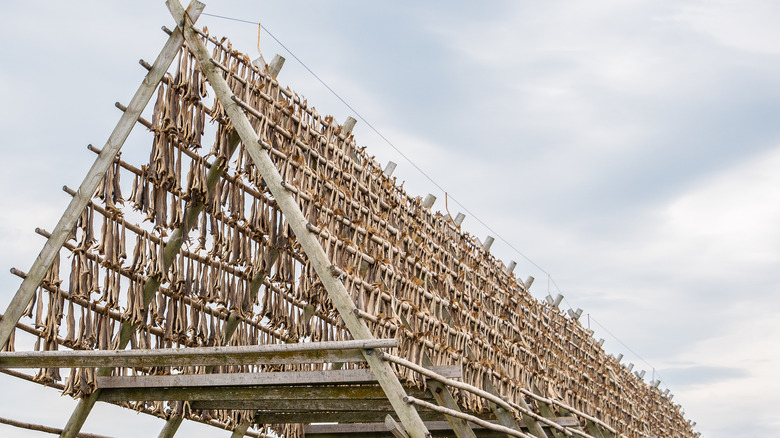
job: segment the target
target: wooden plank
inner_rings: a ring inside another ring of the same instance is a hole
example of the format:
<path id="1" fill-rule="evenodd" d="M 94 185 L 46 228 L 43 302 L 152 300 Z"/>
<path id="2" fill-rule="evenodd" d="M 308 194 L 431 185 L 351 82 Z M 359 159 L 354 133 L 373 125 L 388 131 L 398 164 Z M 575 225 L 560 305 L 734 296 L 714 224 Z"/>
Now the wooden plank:
<path id="1" fill-rule="evenodd" d="M 287 424 L 336 423 L 382 423 L 387 413 L 385 412 L 370 411 L 356 412 L 348 412 L 344 411 L 340 412 L 323 412 L 293 413 L 289 414 L 285 413 L 257 411 L 255 415 L 255 422 L 259 424 Z M 440 413 L 422 410 L 419 413 L 420 418 L 425 421 L 443 421 L 443 417 Z"/>
<path id="2" fill-rule="evenodd" d="M 371 348 L 391 348 L 397 346 L 397 339 L 378 339 L 309 343 L 256 345 L 252 346 L 178 348 L 143 350 L 77 350 L 33 351 L 0 353 L 0 368 L 81 367 L 124 367 L 128 368 L 137 367 L 172 366 L 270 364 L 351 362 L 366 362 L 360 349 Z"/>
<path id="3" fill-rule="evenodd" d="M 387 430 L 389 430 L 392 435 L 396 438 L 409 438 L 402 426 L 397 423 L 390 415 L 386 415 L 384 424 Z"/>
<path id="4" fill-rule="evenodd" d="M 551 407 L 548 403 L 543 403 L 537 400 L 537 405 L 539 409 L 540 414 L 545 417 L 551 419 L 556 416 Z M 553 438 L 563 438 L 565 434 L 555 429 L 550 429 L 552 434 Z M 535 384 L 532 384 L 532 389 L 535 394 L 542 396 L 542 394 Z M 570 419 L 576 423 L 572 426 L 576 426 L 575 427 L 579 425 L 578 421 L 575 417 Z M 563 418 L 569 418 L 568 416 Z"/>
<path id="5" fill-rule="evenodd" d="M 386 399 L 283 399 L 271 400 L 267 399 L 245 400 L 225 400 L 193 401 L 189 402 L 193 409 L 226 409 L 235 410 L 250 409 L 267 412 L 290 413 L 304 412 L 339 411 L 375 411 L 388 413 L 393 412 L 392 405 Z"/>
<path id="6" fill-rule="evenodd" d="M 164 388 L 110 388 L 101 390 L 98 400 L 108 402 L 145 400 L 160 401 L 168 401 L 229 400 L 307 399 L 362 399 L 387 400 L 383 390 L 378 385 L 351 385 L 347 386 L 265 386 L 243 387 L 186 387 Z M 427 392 L 416 389 L 406 389 L 409 394 L 418 398 L 431 397 Z"/>
<path id="7" fill-rule="evenodd" d="M 206 374 L 186 374 L 157 376 L 153 375 L 131 376 L 96 376 L 97 387 L 101 389 L 112 388 L 157 388 L 186 386 L 195 387 L 240 386 L 289 385 L 324 385 L 378 383 L 377 379 L 370 369 L 348 369 L 346 370 L 302 371 L 246 373 Z M 452 370 L 449 366 L 442 371 Z"/>
<path id="8" fill-rule="evenodd" d="M 387 432 L 386 423 L 357 423 L 351 424 L 308 424 L 304 425 L 304 432 L 305 436 L 321 434 L 340 434 L 344 435 L 351 434 L 363 434 Z M 451 431 L 449 423 L 445 421 L 431 421 L 425 423 L 430 432 L 441 431 Z M 480 426 L 472 423 L 471 425 L 475 430 L 484 429 Z M 495 421 L 490 422 L 494 424 L 499 424 Z"/>
<path id="9" fill-rule="evenodd" d="M 236 426 L 231 435 L 231 438 L 240 438 L 245 436 L 248 429 L 251 424 L 249 420 L 244 420 Z"/>
<path id="10" fill-rule="evenodd" d="M 364 321 L 356 315 L 357 308 L 341 280 L 331 273 L 331 262 L 316 237 L 307 230 L 308 222 L 301 211 L 295 198 L 284 188 L 281 176 L 267 152 L 260 144 L 260 140 L 244 112 L 233 100 L 234 96 L 229 86 L 210 58 L 210 53 L 197 33 L 186 20 L 186 14 L 178 0 L 168 0 L 166 4 L 177 23 L 183 23 L 182 29 L 189 47 L 214 91 L 215 97 L 222 105 L 262 178 L 288 222 L 289 225 L 330 297 L 332 303 L 344 322 L 353 339 L 372 339 L 373 335 Z M 387 395 L 405 428 L 412 438 L 426 438 L 427 431 L 415 408 L 402 401 L 406 394 L 397 376 L 389 364 L 368 351 L 364 354 L 368 363 Z"/>
<path id="11" fill-rule="evenodd" d="M 491 410 L 495 415 L 498 420 L 498 423 L 507 428 L 519 431 L 520 427 L 516 422 L 513 414 L 505 409 L 501 406 L 489 400 L 488 399 L 489 406 Z M 484 381 L 484 386 L 486 391 L 491 394 L 498 396 L 498 394 L 491 381 L 486 375 Z"/>
<path id="12" fill-rule="evenodd" d="M 172 414 L 166 422 L 163 428 L 159 434 L 157 438 L 171 438 L 175 435 L 183 421 L 183 417 L 176 415 Z"/>

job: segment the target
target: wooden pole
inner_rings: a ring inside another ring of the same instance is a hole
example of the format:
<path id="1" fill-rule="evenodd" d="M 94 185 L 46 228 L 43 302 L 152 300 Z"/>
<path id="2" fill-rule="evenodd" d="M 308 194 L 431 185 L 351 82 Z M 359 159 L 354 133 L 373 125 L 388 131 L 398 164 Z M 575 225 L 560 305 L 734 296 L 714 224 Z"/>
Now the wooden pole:
<path id="1" fill-rule="evenodd" d="M 511 411 L 508 411 L 502 407 L 491 401 L 489 401 L 489 406 L 500 424 L 508 428 L 516 430 L 520 430 Z M 498 397 L 499 395 L 487 375 L 484 379 L 484 386 L 486 391 Z M 524 420 L 528 417 L 523 417 L 524 422 L 528 427 L 528 423 Z M 542 436 L 541 438 L 546 438 L 546 436 Z"/>
<path id="2" fill-rule="evenodd" d="M 125 111 L 101 152 L 64 213 L 11 303 L 4 317 L 0 322 L 0 345 L 4 344 L 34 293 L 53 261 L 56 254 L 62 247 L 84 209 L 90 200 L 142 112 L 145 108 L 184 42 L 184 37 L 182 31 L 175 31 L 171 35 Z M 96 401 L 99 391 L 81 399 L 61 434 L 61 438 L 73 438 L 78 434 Z M 192 0 L 187 9 L 187 15 L 192 22 L 197 20 L 206 5 L 196 0 Z"/>
<path id="3" fill-rule="evenodd" d="M 290 226 L 328 293 L 334 306 L 338 311 L 353 339 L 372 339 L 373 335 L 364 322 L 356 314 L 356 307 L 344 285 L 331 271 L 332 264 L 318 241 L 307 229 L 308 222 L 299 208 L 295 199 L 283 186 L 282 178 L 243 111 L 232 99 L 233 94 L 229 86 L 210 58 L 209 52 L 197 33 L 186 20 L 185 12 L 178 0 L 168 0 L 166 4 L 177 23 L 179 23 L 189 47 L 214 91 L 216 98 L 220 101 L 234 126 L 246 149 Z M 411 438 L 423 438 L 430 435 L 415 408 L 404 402 L 405 392 L 393 369 L 370 350 L 365 350 L 364 356 Z"/>
<path id="4" fill-rule="evenodd" d="M 14 427 L 38 431 L 51 434 L 58 434 L 62 433 L 62 429 L 31 423 L 22 422 L 10 419 L 0 417 L 0 423 L 9 425 Z M 111 438 L 106 436 L 88 433 L 80 433 L 76 436 L 79 438 Z"/>
<path id="5" fill-rule="evenodd" d="M 175 413 L 171 413 L 170 417 L 169 417 L 160 433 L 159 432 L 158 438 L 172 438 L 175 434 L 183 421 L 183 417 Z"/>
<path id="6" fill-rule="evenodd" d="M 408 396 L 405 399 L 407 403 L 418 405 L 437 412 L 466 420 L 483 427 L 484 428 L 504 433 L 508 435 L 523 438 L 535 438 L 518 430 L 512 429 L 504 426 L 491 423 L 474 416 L 457 411 L 452 410 Z"/>

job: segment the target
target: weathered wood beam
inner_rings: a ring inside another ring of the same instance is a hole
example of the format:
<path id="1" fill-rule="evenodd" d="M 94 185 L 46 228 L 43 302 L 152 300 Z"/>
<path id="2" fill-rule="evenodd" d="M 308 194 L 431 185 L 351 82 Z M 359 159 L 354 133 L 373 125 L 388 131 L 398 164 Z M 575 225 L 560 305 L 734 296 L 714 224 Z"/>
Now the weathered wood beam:
<path id="1" fill-rule="evenodd" d="M 206 374 L 186 374 L 157 376 L 153 375 L 131 376 L 96 376 L 97 387 L 101 389 L 114 388 L 157 388 L 191 386 L 196 387 L 235 386 L 314 385 L 356 384 L 375 383 L 379 381 L 369 369 L 348 369 L 346 370 L 304 371 L 244 373 Z M 435 367 L 433 372 L 441 371 L 445 373 L 452 371 L 453 367 Z"/>
<path id="2" fill-rule="evenodd" d="M 233 430 L 232 435 L 231 433 L 231 438 L 240 438 L 245 436 L 248 429 L 250 425 L 250 421 L 243 421 L 237 425 Z"/>
<path id="3" fill-rule="evenodd" d="M 452 410 L 409 396 L 406 396 L 404 400 L 408 403 L 447 415 L 460 418 L 475 423 L 485 428 L 508 434 L 506 435 L 522 438 L 534 438 L 518 430 L 512 429 L 499 424 L 494 424 L 476 417 L 472 415 Z"/>
<path id="4" fill-rule="evenodd" d="M 55 257 L 72 231 L 80 215 L 91 199 L 130 132 L 151 98 L 185 40 L 183 33 L 180 29 L 172 33 L 138 90 L 129 103 L 127 111 L 124 112 L 109 139 L 62 216 L 9 306 L 5 316 L 0 322 L 0 346 L 4 345 L 43 277 L 50 267 Z M 72 438 L 78 434 L 97 399 L 97 394 L 93 394 L 80 400 L 64 429 L 61 438 Z M 181 17 L 185 16 L 192 22 L 197 20 L 205 6 L 197 0 L 191 0 L 186 12 L 182 11 Z"/>
<path id="5" fill-rule="evenodd" d="M 222 105 L 262 178 L 287 220 L 289 225 L 327 292 L 334 306 L 354 339 L 372 339 L 373 335 L 364 321 L 357 316 L 355 304 L 340 279 L 333 275 L 331 268 L 332 264 L 316 237 L 307 230 L 308 222 L 300 209 L 296 200 L 284 186 L 281 176 L 267 152 L 260 144 L 265 144 L 257 135 L 243 110 L 233 101 L 235 97 L 221 73 L 210 58 L 210 53 L 195 30 L 178 0 L 168 0 L 166 4 L 179 27 L 183 32 L 189 48 L 198 62 L 204 74 L 214 91 L 215 97 Z M 397 376 L 390 365 L 379 358 L 370 351 L 363 353 L 371 369 L 388 396 L 405 428 L 412 438 L 424 438 L 428 435 L 423 422 L 414 407 L 402 402 L 406 394 Z"/>
<path id="6" fill-rule="evenodd" d="M 403 426 L 398 424 L 390 415 L 386 415 L 384 424 L 387 430 L 396 438 L 408 438 L 408 436 L 403 428 Z"/>
<path id="7" fill-rule="evenodd" d="M 538 407 L 540 414 L 546 418 L 550 419 L 556 416 L 552 408 L 549 404 L 541 402 L 537 400 L 536 403 Z M 563 438 L 564 434 L 557 430 L 551 428 L 551 432 L 554 438 Z M 541 392 L 533 383 L 532 386 L 533 392 L 540 396 L 542 396 Z M 578 426 L 579 422 L 574 418 L 571 419 L 576 423 L 573 425 Z M 563 418 L 569 418 L 568 416 Z"/>
<path id="8" fill-rule="evenodd" d="M 360 412 L 324 412 L 294 413 L 290 414 L 274 412 L 269 412 L 257 411 L 254 418 L 256 423 L 261 424 L 286 424 L 301 423 L 305 424 L 318 423 L 371 423 L 382 422 L 387 414 L 384 412 L 368 411 Z M 441 414 L 424 410 L 419 412 L 419 417 L 425 421 L 434 420 L 442 420 Z"/>
<path id="9" fill-rule="evenodd" d="M 52 434 L 56 434 L 58 435 L 62 433 L 63 429 L 56 428 L 38 424 L 28 423 L 0 417 L 0 423 L 19 428 Z M 80 433 L 76 436 L 79 438 L 112 438 L 102 435 L 87 433 Z"/>
<path id="10" fill-rule="evenodd" d="M 309 363 L 329 363 L 334 361 L 351 362 L 365 362 L 361 349 L 371 349 L 392 348 L 397 346 L 397 339 L 377 339 L 373 340 L 357 340 L 308 343 L 255 345 L 251 346 L 175 348 L 142 350 L 67 350 L 0 353 L 0 368 L 30 368 L 53 367 L 59 368 L 80 367 L 99 367 L 122 368 L 168 366 L 224 365 L 273 364 Z"/>
<path id="11" fill-rule="evenodd" d="M 304 426 L 304 432 L 307 437 L 314 435 L 327 434 L 338 434 L 345 435 L 354 434 L 359 436 L 367 434 L 386 432 L 386 428 L 384 423 L 355 423 L 351 424 L 308 424 Z M 431 421 L 425 423 L 430 432 L 445 431 L 451 430 L 448 422 L 444 421 Z M 471 423 L 470 425 L 476 433 L 486 429 L 478 425 Z M 571 419 L 567 418 L 557 419 L 553 420 L 562 420 L 564 425 L 571 425 Z M 499 423 L 495 420 L 490 421 L 493 425 Z"/>
<path id="12" fill-rule="evenodd" d="M 331 411 L 335 412 L 344 411 L 348 412 L 363 411 L 375 411 L 389 413 L 393 412 L 392 406 L 386 398 L 382 400 L 374 399 L 297 399 L 260 400 L 229 400 L 195 401 L 190 402 L 192 409 L 223 409 L 234 410 L 251 409 L 265 412 L 296 413 Z"/>
<path id="13" fill-rule="evenodd" d="M 183 421 L 183 417 L 179 415 L 171 414 L 158 436 L 158 438 L 171 438 L 175 435 Z"/>
<path id="14" fill-rule="evenodd" d="M 377 385 L 330 385 L 326 386 L 262 386 L 240 387 L 178 387 L 156 388 L 108 388 L 102 389 L 98 400 L 108 402 L 148 400 L 153 401 L 176 401 L 239 400 L 321 399 L 360 399 L 387 400 L 383 390 Z M 430 398 L 430 394 L 424 391 L 408 387 L 407 393 L 421 399 Z"/>
<path id="15" fill-rule="evenodd" d="M 520 429 L 515 420 L 513 413 L 492 401 L 488 400 L 488 403 L 491 410 L 495 415 L 498 420 L 499 424 L 511 429 L 520 431 Z M 487 392 L 496 396 L 500 396 L 488 376 L 485 376 L 483 384 L 484 387 Z M 527 417 L 523 417 L 524 421 Z"/>

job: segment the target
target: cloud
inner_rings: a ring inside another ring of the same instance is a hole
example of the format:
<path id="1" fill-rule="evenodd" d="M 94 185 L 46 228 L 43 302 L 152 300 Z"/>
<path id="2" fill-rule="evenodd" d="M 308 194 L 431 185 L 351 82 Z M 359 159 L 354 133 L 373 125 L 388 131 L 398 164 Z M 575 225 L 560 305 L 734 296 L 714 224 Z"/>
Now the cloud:
<path id="1" fill-rule="evenodd" d="M 708 366 L 688 366 L 690 367 L 667 368 L 658 371 L 670 382 L 681 382 L 674 386 L 679 389 L 692 385 L 700 385 L 709 384 L 715 382 L 722 382 L 726 380 L 744 378 L 749 376 L 748 370 L 739 368 Z"/>

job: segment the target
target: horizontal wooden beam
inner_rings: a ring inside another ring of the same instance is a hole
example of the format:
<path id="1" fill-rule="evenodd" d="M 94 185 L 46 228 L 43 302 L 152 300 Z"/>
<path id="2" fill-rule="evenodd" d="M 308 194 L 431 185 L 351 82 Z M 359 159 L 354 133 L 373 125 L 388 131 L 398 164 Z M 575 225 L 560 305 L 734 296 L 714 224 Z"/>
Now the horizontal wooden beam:
<path id="1" fill-rule="evenodd" d="M 308 343 L 274 344 L 247 346 L 182 348 L 138 350 L 83 350 L 35 351 L 0 353 L 0 368 L 31 368 L 54 367 L 60 368 L 79 367 L 120 367 L 124 368 L 166 366 L 226 365 L 271 364 L 344 362 L 366 362 L 360 350 L 392 348 L 397 346 L 397 339 L 374 339 Z"/>
<path id="2" fill-rule="evenodd" d="M 318 385 L 351 384 L 378 383 L 374 373 L 367 369 L 348 369 L 342 370 L 272 372 L 246 373 L 204 374 L 189 374 L 154 376 L 117 376 L 97 377 L 97 387 L 101 389 L 110 388 L 158 388 L 188 386 L 193 387 L 242 386 L 287 385 Z M 444 366 L 431 369 L 441 375 L 461 377 L 461 367 Z"/>
<path id="3" fill-rule="evenodd" d="M 265 412 L 294 413 L 300 412 L 345 411 L 349 412 L 360 411 L 374 411 L 388 413 L 395 412 L 387 399 L 337 399 L 297 399 L 259 400 L 228 400 L 194 401 L 190 402 L 192 409 L 215 409 L 238 410 L 251 409 Z"/>
<path id="4" fill-rule="evenodd" d="M 268 412 L 257 411 L 254 418 L 256 423 L 261 424 L 295 424 L 326 423 L 338 422 L 339 423 L 370 423 L 381 422 L 387 414 L 386 412 L 369 411 L 347 412 L 331 412 L 289 413 Z M 435 412 L 420 410 L 419 412 L 420 418 L 424 421 L 436 421 L 443 420 L 443 416 Z"/>
<path id="5" fill-rule="evenodd" d="M 308 424 L 304 425 L 304 433 L 307 438 L 311 435 L 326 434 L 339 434 L 343 435 L 354 434 L 361 436 L 365 434 L 387 432 L 387 428 L 383 422 L 378 422 L 374 423 L 333 424 Z M 431 421 L 425 423 L 430 432 L 441 431 L 452 431 L 449 422 L 445 421 Z M 550 419 L 562 426 L 566 427 L 579 426 L 578 421 L 572 417 L 555 417 Z M 475 423 L 468 423 L 475 432 L 485 429 Z M 495 424 L 501 424 L 496 420 L 491 420 L 490 423 Z M 518 425 L 524 428 L 525 426 L 522 422 Z"/>
<path id="6" fill-rule="evenodd" d="M 144 400 L 159 401 L 181 401 L 240 400 L 327 399 L 363 399 L 386 400 L 386 396 L 381 388 L 376 385 L 342 385 L 340 386 L 255 386 L 233 387 L 184 387 L 162 388 L 109 388 L 101 390 L 99 401 L 111 402 Z M 427 392 L 413 388 L 406 388 L 407 394 L 420 398 L 431 397 Z"/>

